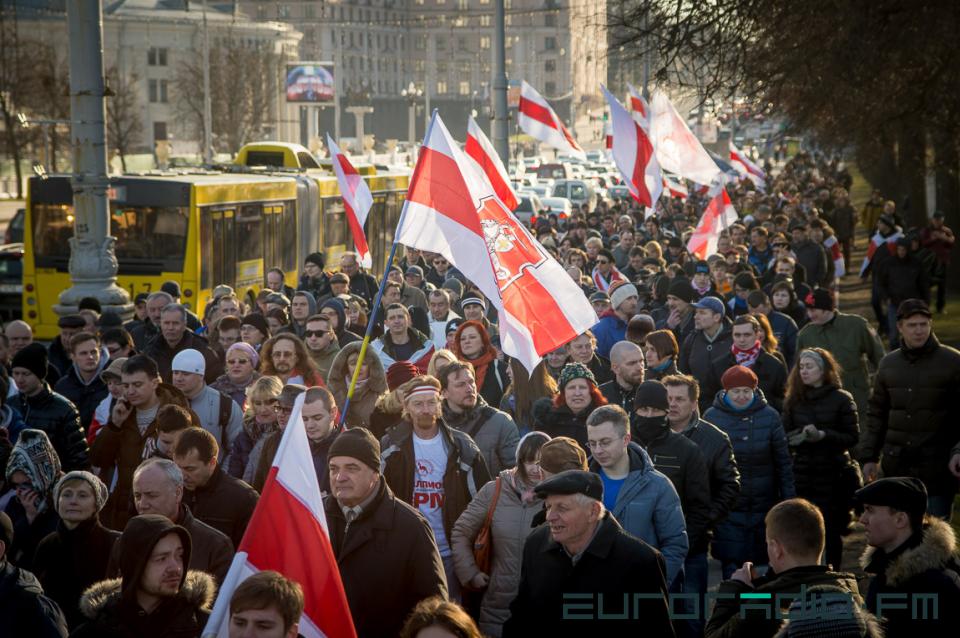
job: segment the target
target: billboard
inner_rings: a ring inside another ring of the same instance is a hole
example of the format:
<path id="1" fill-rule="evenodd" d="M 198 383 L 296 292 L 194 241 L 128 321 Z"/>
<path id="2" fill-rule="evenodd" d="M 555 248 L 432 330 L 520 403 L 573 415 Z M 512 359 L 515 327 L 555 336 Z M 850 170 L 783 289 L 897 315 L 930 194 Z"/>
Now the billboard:
<path id="1" fill-rule="evenodd" d="M 292 103 L 315 104 L 332 104 L 335 95 L 334 64 L 329 62 L 311 63 L 307 61 L 287 64 L 285 88 L 287 102 Z"/>

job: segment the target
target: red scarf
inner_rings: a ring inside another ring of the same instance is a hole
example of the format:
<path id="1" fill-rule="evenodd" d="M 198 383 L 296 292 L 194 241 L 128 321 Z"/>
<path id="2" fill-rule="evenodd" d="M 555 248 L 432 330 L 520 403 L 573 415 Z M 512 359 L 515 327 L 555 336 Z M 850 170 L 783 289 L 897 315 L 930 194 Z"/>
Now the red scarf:
<path id="1" fill-rule="evenodd" d="M 467 361 L 473 365 L 476 375 L 476 383 L 478 394 L 483 385 L 485 377 L 490 364 L 496 360 L 497 356 L 496 350 L 491 347 L 483 352 L 480 356 L 474 359 L 470 359 L 463 357 L 461 359 Z"/>
<path id="2" fill-rule="evenodd" d="M 751 348 L 744 350 L 739 349 L 736 345 L 731 345 L 731 350 L 735 357 L 737 365 L 741 365 L 750 368 L 754 365 L 761 351 L 761 343 L 758 339 Z"/>
<path id="3" fill-rule="evenodd" d="M 611 266 L 611 270 L 609 274 L 609 281 L 606 280 L 597 267 L 594 268 L 592 272 L 592 279 L 594 287 L 599 291 L 604 292 L 608 292 L 611 286 L 615 283 L 621 281 L 627 281 L 626 279 L 615 266 Z"/>

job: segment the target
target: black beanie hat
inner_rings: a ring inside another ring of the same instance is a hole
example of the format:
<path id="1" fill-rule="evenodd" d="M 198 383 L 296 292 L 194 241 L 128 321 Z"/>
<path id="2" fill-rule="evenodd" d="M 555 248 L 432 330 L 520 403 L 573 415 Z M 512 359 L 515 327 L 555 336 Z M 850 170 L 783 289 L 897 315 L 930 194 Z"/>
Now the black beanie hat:
<path id="1" fill-rule="evenodd" d="M 304 259 L 304 263 L 312 263 L 321 269 L 325 268 L 325 261 L 323 253 L 319 252 L 315 252 L 310 254 Z"/>
<path id="2" fill-rule="evenodd" d="M 358 427 L 345 430 L 337 435 L 329 449 L 327 457 L 331 459 L 338 456 L 345 456 L 357 459 L 379 473 L 381 464 L 380 456 L 381 452 L 380 444 L 370 431 L 362 427 Z"/>
<path id="3" fill-rule="evenodd" d="M 35 375 L 41 380 L 44 380 L 47 374 L 47 350 L 42 344 L 34 342 L 29 344 L 17 352 L 14 356 L 11 363 L 11 370 L 18 367 L 26 369 Z"/>
<path id="4" fill-rule="evenodd" d="M 270 334 L 269 325 L 265 317 L 261 314 L 257 312 L 252 312 L 241 319 L 241 326 L 246 325 L 252 326 L 262 333 L 265 338 L 269 338 Z"/>
<path id="5" fill-rule="evenodd" d="M 684 278 L 677 278 L 669 285 L 668 294 L 678 298 L 685 302 L 690 303 L 693 301 L 694 295 L 694 290 L 690 281 Z"/>
<path id="6" fill-rule="evenodd" d="M 669 411 L 668 393 L 666 388 L 660 381 L 652 380 L 642 382 L 636 389 L 633 404 L 635 409 L 642 407 L 649 407 Z"/>

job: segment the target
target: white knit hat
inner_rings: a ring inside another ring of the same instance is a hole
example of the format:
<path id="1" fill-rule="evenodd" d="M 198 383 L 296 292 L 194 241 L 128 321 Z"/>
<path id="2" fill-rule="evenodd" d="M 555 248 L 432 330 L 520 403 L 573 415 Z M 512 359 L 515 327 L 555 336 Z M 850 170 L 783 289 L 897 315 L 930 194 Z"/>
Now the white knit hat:
<path id="1" fill-rule="evenodd" d="M 177 354 L 172 361 L 172 371 L 177 371 L 203 375 L 205 374 L 205 360 L 202 354 L 198 351 L 194 349 L 185 349 Z"/>
<path id="2" fill-rule="evenodd" d="M 630 283 L 617 285 L 610 294 L 612 308 L 617 309 L 625 301 L 631 297 L 638 297 L 638 292 L 636 287 Z"/>

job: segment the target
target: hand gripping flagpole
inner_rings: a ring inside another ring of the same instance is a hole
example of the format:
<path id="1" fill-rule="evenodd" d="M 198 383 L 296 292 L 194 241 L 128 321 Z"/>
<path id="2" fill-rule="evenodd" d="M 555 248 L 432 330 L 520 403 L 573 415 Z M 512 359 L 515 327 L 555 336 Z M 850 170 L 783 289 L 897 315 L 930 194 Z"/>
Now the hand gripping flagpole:
<path id="1" fill-rule="evenodd" d="M 388 258 L 380 284 L 372 306 L 368 323 L 348 390 L 346 399 L 340 411 L 340 419 L 338 425 L 338 431 L 343 429 L 351 400 L 357 384 L 360 370 L 365 358 L 377 314 L 377 309 L 380 307 L 388 275 L 393 264 L 399 243 L 397 239 L 404 222 L 407 205 L 405 201 L 400 215 Z M 426 131 L 421 151 L 430 137 L 438 111 L 434 109 L 430 123 Z"/>

